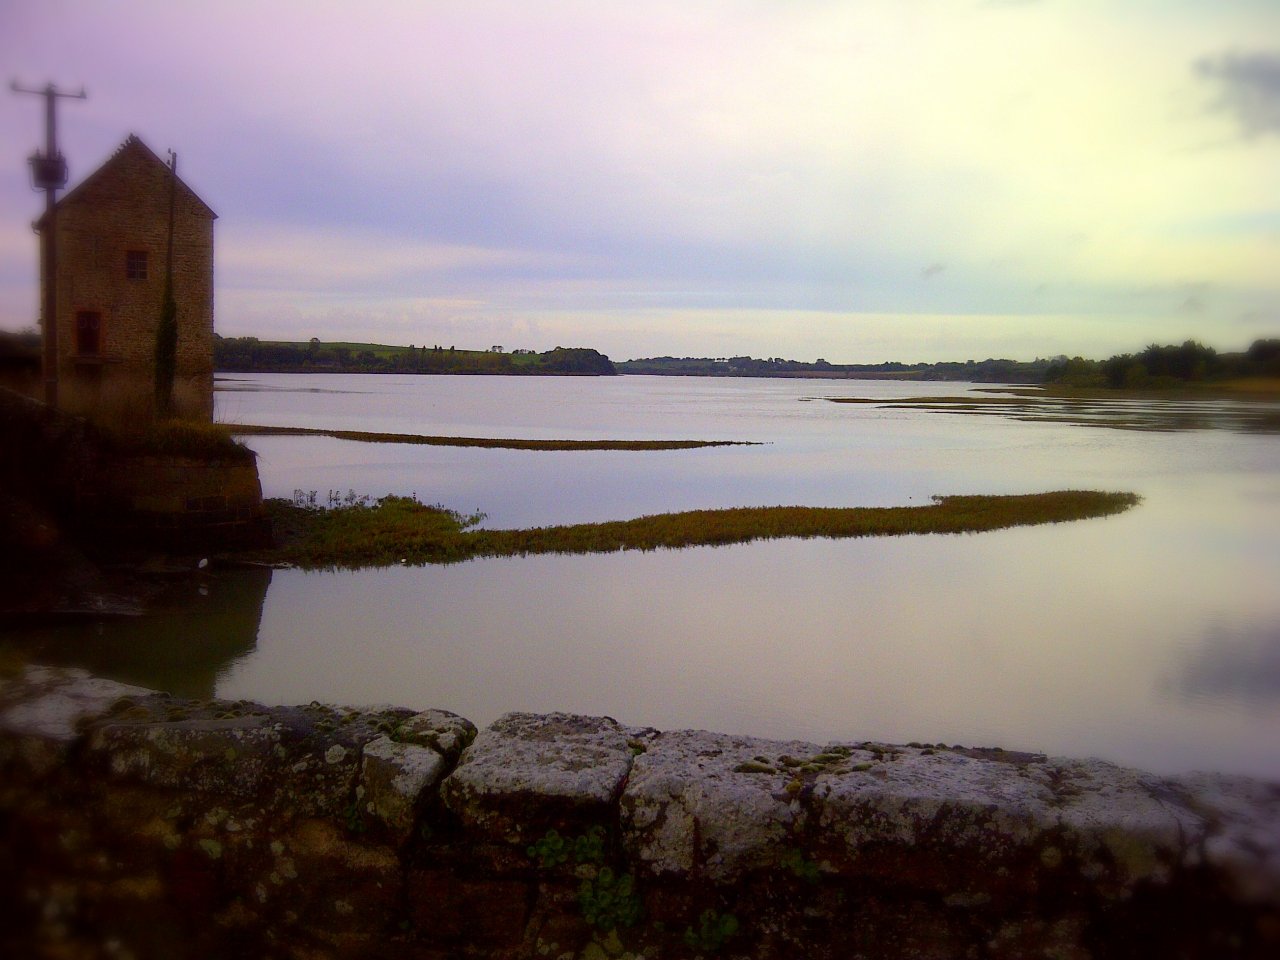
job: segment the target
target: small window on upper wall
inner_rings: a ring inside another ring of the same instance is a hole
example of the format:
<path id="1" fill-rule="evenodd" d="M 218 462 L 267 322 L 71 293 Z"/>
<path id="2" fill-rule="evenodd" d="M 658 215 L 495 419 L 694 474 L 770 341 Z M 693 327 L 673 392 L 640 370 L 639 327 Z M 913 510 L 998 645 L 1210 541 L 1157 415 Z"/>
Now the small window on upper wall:
<path id="1" fill-rule="evenodd" d="M 126 278 L 132 280 L 146 280 L 148 276 L 148 256 L 147 251 L 130 250 L 126 252 Z"/>

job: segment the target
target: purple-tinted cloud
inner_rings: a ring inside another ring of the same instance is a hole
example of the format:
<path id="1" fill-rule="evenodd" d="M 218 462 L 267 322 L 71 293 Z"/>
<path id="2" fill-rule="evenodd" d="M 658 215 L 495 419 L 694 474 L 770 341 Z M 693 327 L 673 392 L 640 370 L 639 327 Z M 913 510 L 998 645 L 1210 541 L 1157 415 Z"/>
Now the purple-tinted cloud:
<path id="1" fill-rule="evenodd" d="M 1249 54 L 1233 52 L 1202 58 L 1195 63 L 1197 75 L 1220 86 L 1219 96 L 1214 102 L 1214 109 L 1233 114 L 1246 137 L 1280 135 L 1280 53 L 1264 51 Z"/>
<path id="2" fill-rule="evenodd" d="M 612 350 L 609 331 L 633 326 L 660 352 L 669 337 L 695 342 L 704 328 L 750 344 L 754 322 L 772 338 L 771 316 L 789 311 L 943 317 L 1072 316 L 1071 338 L 1087 317 L 1111 317 L 1118 290 L 1139 283 L 1175 284 L 1200 262 L 1230 265 L 1201 317 L 1206 325 L 1246 309 L 1270 311 L 1275 283 L 1252 266 L 1269 235 L 1198 232 L 1168 244 L 1169 223 L 1211 222 L 1248 215 L 1256 169 L 1260 151 L 1221 151 L 1183 167 L 1165 162 L 1165 125 L 1135 132 L 1112 115 L 1157 117 L 1149 97 L 1165 90 L 1143 56 L 1095 65 L 1114 98 L 1083 93 L 1079 79 L 1097 48 L 1146 50 L 1179 34 L 1148 14 L 1117 17 L 1062 4 L 1050 25 L 1044 3 L 904 4 L 897 0 L 808 3 L 656 0 L 642 7 L 574 0 L 531 5 L 510 0 L 400 0 L 367 7 L 296 0 L 0 2 L 0 82 L 86 84 L 90 100 L 61 108 L 60 140 L 78 182 L 134 131 L 155 150 L 177 149 L 184 178 L 218 213 L 218 327 L 229 332 L 289 337 L 291 317 L 395 318 L 416 342 L 446 338 L 430 324 L 518 322 L 538 311 L 562 311 L 583 329 L 574 339 Z M 0 327 L 29 326 L 37 309 L 34 219 L 41 200 L 27 188 L 25 158 L 43 139 L 39 101 L 9 96 L 0 108 Z M 1222 108 L 1260 132 L 1275 132 L 1270 60 L 1232 55 L 1206 59 L 1197 71 L 1222 91 Z M 838 361 L 869 324 L 827 320 L 814 353 Z M 1217 11 L 1195 14 L 1227 40 L 1254 36 Z M 928 339 L 945 323 L 887 324 Z M 784 343 L 760 342 L 754 352 L 794 354 Z M 1102 238 L 1092 250 L 1071 239 L 1084 229 Z M 1004 318 L 989 325 L 996 341 L 1011 328 Z M 1041 277 L 1054 283 L 1037 297 L 1028 292 Z M 1146 170 L 1138 191 L 1127 171 Z M 485 326 L 488 343 L 510 339 Z"/>

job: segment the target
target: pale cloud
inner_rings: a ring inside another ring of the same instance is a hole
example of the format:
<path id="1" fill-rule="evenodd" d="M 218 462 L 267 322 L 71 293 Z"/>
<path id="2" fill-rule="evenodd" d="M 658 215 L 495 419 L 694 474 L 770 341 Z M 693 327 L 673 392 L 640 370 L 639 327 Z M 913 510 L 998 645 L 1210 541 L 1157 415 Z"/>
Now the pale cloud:
<path id="1" fill-rule="evenodd" d="M 367 288 L 371 283 L 394 289 L 406 282 L 437 283 L 441 277 L 534 268 L 554 269 L 567 262 L 565 256 L 520 249 L 498 249 L 476 246 L 417 241 L 391 236 L 366 228 L 350 228 L 340 232 L 274 225 L 232 225 L 219 228 L 218 272 L 236 286 L 280 287 L 313 294 Z"/>

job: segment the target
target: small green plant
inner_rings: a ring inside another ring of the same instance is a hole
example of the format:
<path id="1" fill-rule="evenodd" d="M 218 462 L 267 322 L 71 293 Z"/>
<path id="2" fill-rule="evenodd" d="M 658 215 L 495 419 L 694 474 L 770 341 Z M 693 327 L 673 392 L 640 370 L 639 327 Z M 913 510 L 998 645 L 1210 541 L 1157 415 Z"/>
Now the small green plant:
<path id="1" fill-rule="evenodd" d="M 527 855 L 539 861 L 540 866 L 545 869 L 557 866 L 565 862 L 569 855 L 569 844 L 554 828 L 548 830 L 545 835 L 533 844 L 527 847 Z"/>
<path id="2" fill-rule="evenodd" d="M 597 825 L 589 829 L 587 833 L 576 837 L 572 843 L 572 852 L 575 863 L 580 864 L 600 864 L 604 862 L 605 849 L 604 845 L 605 837 L 605 831 L 603 827 Z"/>
<path id="3" fill-rule="evenodd" d="M 388 719 L 383 719 L 377 723 L 375 729 L 386 736 L 394 742 L 404 742 L 405 732 L 403 723 Z"/>
<path id="4" fill-rule="evenodd" d="M 799 849 L 790 849 L 782 856 L 781 865 L 787 869 L 796 877 L 811 883 L 817 882 L 820 876 L 817 862 L 807 858 Z"/>
<path id="5" fill-rule="evenodd" d="M 356 797 L 343 809 L 342 813 L 348 832 L 355 834 L 361 834 L 366 830 L 360 806 L 360 800 Z"/>
<path id="6" fill-rule="evenodd" d="M 700 915 L 698 928 L 687 927 L 684 937 L 685 944 L 696 950 L 708 952 L 718 952 L 728 940 L 738 932 L 739 924 L 736 917 L 731 913 L 721 914 L 712 909 L 706 909 Z"/>
<path id="7" fill-rule="evenodd" d="M 585 879 L 579 887 L 578 902 L 587 924 L 604 931 L 630 927 L 639 921 L 643 911 L 642 901 L 634 888 L 634 877 L 630 874 L 619 875 L 607 867 L 601 867 L 594 880 Z"/>
<path id="8" fill-rule="evenodd" d="M 605 860 L 607 835 L 604 827 L 597 825 L 570 840 L 564 837 L 555 829 L 550 829 L 536 842 L 526 848 L 529 857 L 536 860 L 543 869 L 558 867 L 572 858 L 574 864 L 585 869 L 579 870 L 578 875 L 585 876 L 579 888 L 577 900 L 584 918 L 593 927 L 606 932 L 632 926 L 640 919 L 643 904 L 635 889 L 635 879 L 629 874 L 619 874 L 603 864 Z"/>
<path id="9" fill-rule="evenodd" d="M 350 508 L 359 506 L 364 507 L 369 506 L 374 499 L 369 495 L 358 495 L 353 489 L 349 489 L 345 495 L 338 491 L 330 489 L 328 495 L 328 509 L 345 508 Z"/>
<path id="10" fill-rule="evenodd" d="M 548 830 L 546 834 L 536 842 L 525 849 L 530 858 L 538 860 L 541 867 L 546 868 L 554 867 L 564 863 L 572 856 L 574 863 L 580 865 L 598 865 L 604 862 L 606 833 L 603 827 L 598 825 L 592 827 L 585 833 L 570 840 L 560 835 L 554 828 Z"/>

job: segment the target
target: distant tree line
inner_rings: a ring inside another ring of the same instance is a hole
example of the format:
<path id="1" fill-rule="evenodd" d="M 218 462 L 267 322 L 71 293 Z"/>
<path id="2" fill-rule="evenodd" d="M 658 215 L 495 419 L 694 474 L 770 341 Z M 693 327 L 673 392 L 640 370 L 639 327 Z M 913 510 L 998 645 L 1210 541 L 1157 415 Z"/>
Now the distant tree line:
<path id="1" fill-rule="evenodd" d="M 1243 379 L 1280 377 L 1280 339 L 1259 339 L 1243 353 L 1220 353 L 1191 339 L 1180 345 L 1150 345 L 1139 353 L 1115 355 L 1100 362 L 1077 357 L 1058 361 L 1050 365 L 1045 377 L 1046 382 L 1072 386 L 1143 389 L 1158 389 L 1193 383 L 1209 383 Z"/>
<path id="2" fill-rule="evenodd" d="M 620 373 L 685 376 L 765 377 L 836 377 L 958 381 L 996 383 L 1037 383 L 1043 381 L 1050 364 L 1049 360 L 1022 361 L 989 358 L 981 361 L 926 363 L 909 363 L 891 361 L 875 364 L 834 364 L 822 359 L 811 362 L 774 358 L 758 359 L 747 356 L 724 358 L 677 358 L 668 356 L 620 362 L 616 364 Z"/>
<path id="3" fill-rule="evenodd" d="M 263 341 L 255 337 L 224 338 L 214 335 L 214 368 L 221 372 L 294 372 L 539 375 L 612 375 L 617 372 L 609 358 L 590 348 L 556 348 L 541 354 L 526 349 L 505 353 L 496 348 L 481 351 L 439 346 L 405 347 L 370 344 L 327 344 L 315 339 L 304 343 Z"/>
<path id="4" fill-rule="evenodd" d="M 0 387 L 9 388 L 30 396 L 35 396 L 41 390 L 42 343 L 40 334 L 32 329 L 13 333 L 0 330 Z"/>
<path id="5" fill-rule="evenodd" d="M 618 362 L 619 373 L 679 376 L 763 377 L 831 377 L 991 383 L 1052 383 L 1082 387 L 1155 389 L 1190 383 L 1280 377 L 1280 339 L 1257 340 L 1243 353 L 1220 353 L 1195 341 L 1169 346 L 1152 345 L 1137 354 L 1118 355 L 1101 361 L 1064 357 L 1026 361 L 995 359 L 926 363 L 883 362 L 876 364 L 833 364 L 821 359 L 811 362 L 774 358 L 759 359 L 746 356 L 711 358 L 667 356 Z"/>

